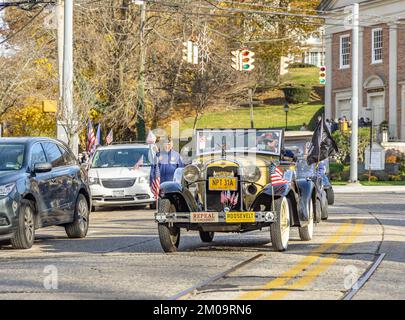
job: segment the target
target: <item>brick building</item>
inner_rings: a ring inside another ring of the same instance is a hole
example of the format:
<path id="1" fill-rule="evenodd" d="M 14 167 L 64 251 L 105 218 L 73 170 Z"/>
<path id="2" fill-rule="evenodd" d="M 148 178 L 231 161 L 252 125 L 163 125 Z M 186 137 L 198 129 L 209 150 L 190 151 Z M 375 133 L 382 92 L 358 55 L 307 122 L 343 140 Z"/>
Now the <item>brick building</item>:
<path id="1" fill-rule="evenodd" d="M 359 117 L 371 118 L 376 126 L 384 122 L 388 123 L 390 140 L 405 142 L 405 0 L 323 0 L 317 10 L 325 11 L 328 24 L 325 30 L 325 34 L 327 77 L 327 83 L 325 90 L 326 118 L 338 118 L 344 115 L 351 120 L 352 70 L 351 42 L 352 30 L 341 22 L 346 21 L 349 13 L 344 13 L 344 8 L 358 2 L 360 6 L 360 36 L 359 53 L 360 57 L 359 74 L 359 86 L 360 90 L 359 103 Z"/>

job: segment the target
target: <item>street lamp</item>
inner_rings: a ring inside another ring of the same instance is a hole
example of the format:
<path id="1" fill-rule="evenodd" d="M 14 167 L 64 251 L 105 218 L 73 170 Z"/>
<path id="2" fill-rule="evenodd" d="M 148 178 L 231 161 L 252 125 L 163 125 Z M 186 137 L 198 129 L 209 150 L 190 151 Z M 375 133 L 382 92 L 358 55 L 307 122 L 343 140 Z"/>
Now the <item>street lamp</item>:
<path id="1" fill-rule="evenodd" d="M 287 131 L 288 123 L 288 118 L 289 106 L 287 102 L 286 102 L 284 106 L 284 110 L 286 115 L 286 118 L 285 131 Z"/>

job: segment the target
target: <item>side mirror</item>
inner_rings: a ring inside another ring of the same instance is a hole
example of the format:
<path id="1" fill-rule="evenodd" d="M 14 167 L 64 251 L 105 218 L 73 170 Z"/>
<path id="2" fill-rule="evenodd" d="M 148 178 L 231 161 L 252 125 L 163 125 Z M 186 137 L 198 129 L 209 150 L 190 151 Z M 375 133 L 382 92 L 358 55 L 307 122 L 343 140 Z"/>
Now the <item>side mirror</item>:
<path id="1" fill-rule="evenodd" d="M 50 172 L 52 169 L 52 164 L 50 163 L 45 162 L 43 163 L 36 163 L 34 166 L 34 173 L 43 173 Z"/>

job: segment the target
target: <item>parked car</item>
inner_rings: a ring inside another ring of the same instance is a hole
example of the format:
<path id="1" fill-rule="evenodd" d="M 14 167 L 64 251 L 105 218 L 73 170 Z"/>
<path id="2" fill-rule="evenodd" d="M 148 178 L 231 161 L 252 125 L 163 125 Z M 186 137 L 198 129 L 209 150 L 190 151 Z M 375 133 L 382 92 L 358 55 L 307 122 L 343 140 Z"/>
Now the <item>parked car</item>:
<path id="1" fill-rule="evenodd" d="M 149 147 L 144 144 L 126 144 L 100 147 L 96 150 L 89 171 L 89 177 L 93 208 L 94 211 L 97 207 L 129 206 L 138 205 L 149 205 L 152 209 L 156 208 L 156 201 L 151 191 L 149 182 L 150 176 Z"/>
<path id="2" fill-rule="evenodd" d="M 35 230 L 39 228 L 58 225 L 64 227 L 69 238 L 84 238 L 87 234 L 89 223 L 89 215 L 91 203 L 90 194 L 86 175 L 81 169 L 76 158 L 68 147 L 62 142 L 47 138 L 0 138 L 0 240 L 10 239 L 13 247 L 19 249 L 26 249 L 32 247 L 35 237 Z"/>
<path id="3" fill-rule="evenodd" d="M 305 178 L 297 179 L 294 163 L 282 160 L 283 131 L 267 129 L 260 130 L 248 129 L 217 129 L 213 130 L 197 130 L 193 140 L 197 144 L 194 146 L 195 156 L 191 164 L 182 169 L 176 169 L 175 181 L 162 183 L 160 191 L 159 210 L 155 215 L 161 245 L 165 252 L 175 252 L 179 245 L 181 229 L 194 230 L 198 231 L 203 242 L 213 242 L 214 232 L 245 232 L 270 227 L 271 242 L 275 251 L 284 251 L 288 247 L 290 227 L 298 227 L 301 239 L 305 241 L 311 240 L 313 236 L 316 194 L 314 183 Z M 272 186 L 270 176 L 272 163 L 277 163 L 284 171 L 282 185 Z"/>

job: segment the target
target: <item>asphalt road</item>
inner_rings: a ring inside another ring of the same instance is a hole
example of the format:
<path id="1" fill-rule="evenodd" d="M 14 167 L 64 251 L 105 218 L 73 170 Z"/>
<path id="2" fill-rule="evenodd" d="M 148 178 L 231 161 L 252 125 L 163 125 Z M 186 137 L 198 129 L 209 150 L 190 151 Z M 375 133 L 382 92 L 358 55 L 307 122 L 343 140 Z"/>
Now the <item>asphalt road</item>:
<path id="1" fill-rule="evenodd" d="M 360 276 L 368 270 L 380 253 L 386 254 L 383 261 L 354 299 L 405 299 L 405 279 L 403 275 L 405 268 L 405 194 L 388 193 L 336 194 L 336 205 L 330 208 L 330 219 L 316 226 L 314 240 L 307 242 L 300 241 L 296 229 L 292 230 L 289 251 L 282 253 L 272 251 L 268 229 L 245 234 L 217 234 L 212 244 L 203 244 L 195 232 L 183 232 L 179 252 L 174 254 L 164 254 L 161 249 L 152 211 L 134 208 L 98 211 L 92 214 L 90 230 L 87 239 L 67 240 L 63 229 L 55 227 L 37 230 L 37 239 L 32 249 L 23 251 L 12 250 L 10 246 L 3 245 L 0 250 L 0 299 L 168 299 L 183 291 L 251 258 L 257 258 L 231 273 L 196 290 L 182 299 L 341 299 Z"/>

